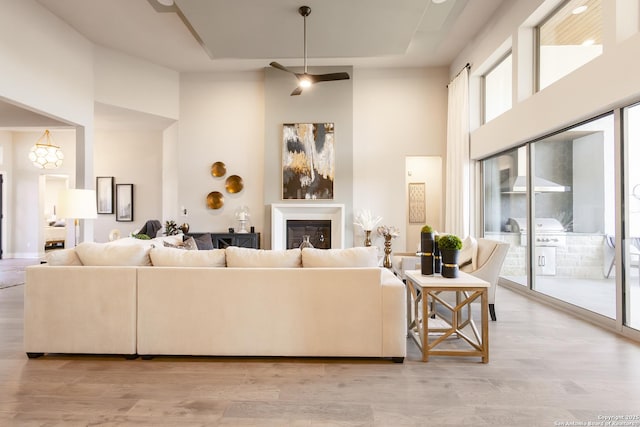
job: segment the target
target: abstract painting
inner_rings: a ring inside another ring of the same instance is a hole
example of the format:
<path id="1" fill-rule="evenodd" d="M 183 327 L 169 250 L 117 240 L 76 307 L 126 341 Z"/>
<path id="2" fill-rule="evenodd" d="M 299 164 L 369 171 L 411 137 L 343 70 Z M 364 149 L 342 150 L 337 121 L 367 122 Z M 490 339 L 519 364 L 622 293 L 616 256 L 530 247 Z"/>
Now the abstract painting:
<path id="1" fill-rule="evenodd" d="M 409 223 L 423 223 L 426 221 L 425 202 L 425 183 L 409 183 L 408 189 L 409 195 Z"/>
<path id="2" fill-rule="evenodd" d="M 283 181 L 283 199 L 333 199 L 333 190 L 335 166 L 334 123 L 296 123 L 296 124 L 283 124 L 282 171 Z"/>

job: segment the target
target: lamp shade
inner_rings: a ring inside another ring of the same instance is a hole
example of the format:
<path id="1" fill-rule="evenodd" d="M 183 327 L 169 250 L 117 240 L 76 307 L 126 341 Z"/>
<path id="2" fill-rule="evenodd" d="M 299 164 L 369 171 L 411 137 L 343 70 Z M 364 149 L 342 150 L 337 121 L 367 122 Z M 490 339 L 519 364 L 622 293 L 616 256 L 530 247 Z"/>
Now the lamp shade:
<path id="1" fill-rule="evenodd" d="M 93 219 L 97 218 L 96 198 L 96 194 L 94 190 L 82 189 L 68 189 L 60 192 L 58 196 L 58 214 L 60 218 L 87 219 Z"/>

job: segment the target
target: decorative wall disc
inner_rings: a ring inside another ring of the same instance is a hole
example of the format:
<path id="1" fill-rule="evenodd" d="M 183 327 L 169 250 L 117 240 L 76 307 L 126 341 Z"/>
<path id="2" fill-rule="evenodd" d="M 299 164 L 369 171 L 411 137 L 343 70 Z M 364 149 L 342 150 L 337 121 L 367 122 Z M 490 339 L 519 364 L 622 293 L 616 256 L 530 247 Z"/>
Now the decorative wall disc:
<path id="1" fill-rule="evenodd" d="M 207 207 L 211 209 L 217 209 L 221 208 L 224 204 L 224 198 L 223 194 L 217 191 L 213 191 L 208 194 L 207 199 Z"/>
<path id="2" fill-rule="evenodd" d="M 243 190 L 243 181 L 241 177 L 237 175 L 231 175 L 226 179 L 225 186 L 227 192 L 230 193 L 237 193 Z"/>
<path id="3" fill-rule="evenodd" d="M 212 176 L 217 177 L 221 177 L 225 175 L 226 173 L 226 165 L 222 162 L 216 162 L 212 164 L 211 168 L 211 172 Z"/>

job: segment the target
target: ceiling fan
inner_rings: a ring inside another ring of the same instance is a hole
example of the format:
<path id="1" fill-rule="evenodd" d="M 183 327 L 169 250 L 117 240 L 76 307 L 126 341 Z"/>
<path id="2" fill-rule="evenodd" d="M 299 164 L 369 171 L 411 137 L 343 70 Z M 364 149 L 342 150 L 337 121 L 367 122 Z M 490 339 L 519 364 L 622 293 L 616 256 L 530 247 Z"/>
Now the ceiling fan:
<path id="1" fill-rule="evenodd" d="M 292 92 L 290 96 L 300 95 L 305 88 L 309 88 L 312 84 L 317 83 L 330 81 L 345 80 L 350 79 L 349 73 L 344 72 L 321 74 L 311 74 L 307 72 L 307 52 L 306 29 L 306 18 L 311 14 L 311 8 L 308 6 L 301 6 L 298 10 L 299 14 L 303 17 L 304 21 L 304 73 L 297 73 L 276 62 L 271 62 L 270 66 L 295 75 L 298 80 L 299 84 Z"/>

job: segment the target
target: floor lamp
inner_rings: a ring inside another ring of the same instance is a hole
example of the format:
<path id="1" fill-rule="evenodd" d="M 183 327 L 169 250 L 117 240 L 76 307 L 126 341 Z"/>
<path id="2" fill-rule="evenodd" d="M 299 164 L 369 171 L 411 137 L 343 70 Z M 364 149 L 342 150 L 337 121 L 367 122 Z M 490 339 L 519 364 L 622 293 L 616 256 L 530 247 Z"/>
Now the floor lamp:
<path id="1" fill-rule="evenodd" d="M 97 218 L 96 198 L 96 194 L 94 190 L 82 189 L 68 189 L 60 192 L 58 196 L 58 210 L 60 218 L 69 218 L 74 219 L 74 246 L 78 245 L 79 225 L 79 219 L 93 219 Z"/>

